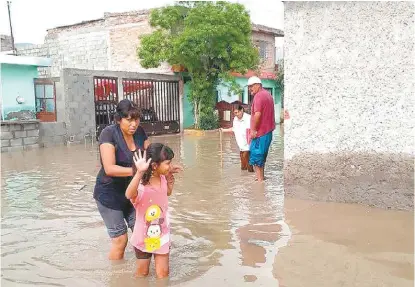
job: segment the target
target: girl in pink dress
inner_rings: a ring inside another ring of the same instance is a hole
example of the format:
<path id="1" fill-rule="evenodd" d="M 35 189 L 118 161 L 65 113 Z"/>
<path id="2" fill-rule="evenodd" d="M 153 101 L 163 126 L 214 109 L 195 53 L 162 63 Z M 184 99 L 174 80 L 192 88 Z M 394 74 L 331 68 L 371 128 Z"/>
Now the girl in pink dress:
<path id="1" fill-rule="evenodd" d="M 170 225 L 168 205 L 168 198 L 172 193 L 174 182 L 174 178 L 171 167 L 171 162 L 174 157 L 173 151 L 168 147 L 159 143 L 151 143 L 142 156 L 140 151 L 133 156 L 136 172 L 126 191 L 126 196 L 132 203 L 136 211 L 136 220 L 133 231 L 131 242 L 134 248 L 137 260 L 137 270 L 136 275 L 142 277 L 148 275 L 151 258 L 154 255 L 156 274 L 158 278 L 168 277 L 169 273 L 169 254 L 171 241 L 170 238 Z"/>

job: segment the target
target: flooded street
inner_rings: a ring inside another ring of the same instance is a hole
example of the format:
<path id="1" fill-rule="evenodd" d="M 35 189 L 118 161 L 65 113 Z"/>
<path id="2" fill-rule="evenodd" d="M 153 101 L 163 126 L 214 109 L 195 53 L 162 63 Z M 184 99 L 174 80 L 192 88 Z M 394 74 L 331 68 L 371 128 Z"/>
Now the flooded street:
<path id="1" fill-rule="evenodd" d="M 224 136 L 220 142 L 219 134 L 154 137 L 150 140 L 168 144 L 176 152 L 175 161 L 185 166 L 185 171 L 177 177 L 173 195 L 170 199 L 173 241 L 170 260 L 170 281 L 155 281 L 153 265 L 148 279 L 134 279 L 135 258 L 132 248 L 128 246 L 125 261 L 113 263 L 106 260 L 110 242 L 92 195 L 96 175 L 100 167 L 97 146 L 74 145 L 7 154 L 2 154 L 1 231 L 2 248 L 1 253 L 2 286 L 154 286 L 227 286 L 241 286 L 247 284 L 253 286 L 414 286 L 413 267 L 413 213 L 375 209 L 357 205 L 303 201 L 283 198 L 283 143 L 277 129 L 268 159 L 265 185 L 254 183 L 252 174 L 240 171 L 238 150 L 232 136 Z"/>

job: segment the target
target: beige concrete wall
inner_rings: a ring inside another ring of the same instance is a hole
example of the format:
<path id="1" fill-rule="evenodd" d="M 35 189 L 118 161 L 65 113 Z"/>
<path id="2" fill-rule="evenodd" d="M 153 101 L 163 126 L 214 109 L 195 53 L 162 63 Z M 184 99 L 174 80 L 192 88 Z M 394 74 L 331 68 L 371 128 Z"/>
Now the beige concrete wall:
<path id="1" fill-rule="evenodd" d="M 145 69 L 141 66 L 137 54 L 137 49 L 140 44 L 140 36 L 149 34 L 153 31 L 148 22 L 148 10 L 120 13 L 106 13 L 102 19 L 88 21 L 74 25 L 54 28 L 49 30 L 45 38 L 45 43 L 27 48 L 18 50 L 20 55 L 29 55 L 47 57 L 52 58 L 52 67 L 39 69 L 41 77 L 58 77 L 63 68 L 71 68 L 93 70 L 104 70 L 153 73 L 172 74 L 171 68 L 166 62 L 157 68 Z M 262 64 L 262 69 L 273 73 L 275 65 L 275 39 L 273 35 L 256 31 L 252 33 L 254 41 L 265 41 L 267 44 L 267 53 L 269 56 Z"/>

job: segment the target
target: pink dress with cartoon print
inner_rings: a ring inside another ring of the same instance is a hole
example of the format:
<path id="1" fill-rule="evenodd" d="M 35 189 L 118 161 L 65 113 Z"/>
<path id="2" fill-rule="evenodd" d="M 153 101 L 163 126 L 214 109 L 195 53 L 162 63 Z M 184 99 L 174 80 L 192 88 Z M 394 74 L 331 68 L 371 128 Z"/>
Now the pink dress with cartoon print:
<path id="1" fill-rule="evenodd" d="M 136 219 L 133 234 L 131 238 L 132 245 L 143 252 L 159 254 L 165 254 L 169 253 L 170 247 L 170 226 L 168 209 L 167 182 L 165 176 L 161 176 L 161 186 L 157 188 L 147 185 L 145 186 L 140 183 L 138 190 L 138 194 L 134 202 L 132 202 L 136 210 Z"/>

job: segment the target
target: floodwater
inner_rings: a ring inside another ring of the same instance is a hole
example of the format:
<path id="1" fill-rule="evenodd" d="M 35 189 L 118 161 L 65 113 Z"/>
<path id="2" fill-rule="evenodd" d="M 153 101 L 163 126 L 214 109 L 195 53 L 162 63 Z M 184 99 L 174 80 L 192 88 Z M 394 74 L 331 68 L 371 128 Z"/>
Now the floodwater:
<path id="1" fill-rule="evenodd" d="M 267 165 L 267 181 L 264 185 L 253 182 L 253 175 L 239 170 L 239 155 L 233 138 L 215 133 L 204 136 L 175 136 L 155 137 L 151 140 L 162 142 L 172 147 L 176 154 L 176 160 L 185 166 L 185 171 L 177 177 L 174 193 L 170 199 L 173 240 L 170 263 L 171 275 L 168 280 L 155 280 L 153 268 L 148 279 L 134 279 L 135 261 L 131 247 L 127 248 L 125 260 L 117 263 L 107 261 L 109 240 L 92 196 L 92 192 L 99 163 L 97 147 L 90 144 L 51 148 L 2 155 L 1 173 L 1 241 L 1 286 L 245 286 L 414 286 L 413 267 L 413 213 L 375 209 L 357 205 L 303 201 L 294 199 L 284 199 L 282 170 L 283 143 L 277 129 Z"/>

